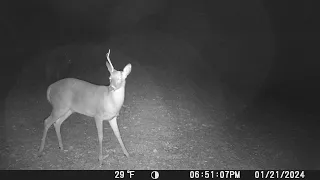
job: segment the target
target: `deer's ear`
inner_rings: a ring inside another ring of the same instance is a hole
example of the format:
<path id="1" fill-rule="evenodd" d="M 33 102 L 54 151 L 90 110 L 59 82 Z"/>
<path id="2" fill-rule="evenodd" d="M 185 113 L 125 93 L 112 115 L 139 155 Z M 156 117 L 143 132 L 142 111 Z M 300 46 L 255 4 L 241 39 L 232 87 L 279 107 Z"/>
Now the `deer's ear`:
<path id="1" fill-rule="evenodd" d="M 130 63 L 126 65 L 123 70 L 123 74 L 125 78 L 130 74 L 132 67 Z"/>

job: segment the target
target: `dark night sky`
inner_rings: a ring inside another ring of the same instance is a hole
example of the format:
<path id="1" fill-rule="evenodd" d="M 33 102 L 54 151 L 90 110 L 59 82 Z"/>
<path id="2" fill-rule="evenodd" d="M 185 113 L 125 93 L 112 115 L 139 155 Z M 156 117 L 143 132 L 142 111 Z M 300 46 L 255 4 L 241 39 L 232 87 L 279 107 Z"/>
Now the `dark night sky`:
<path id="1" fill-rule="evenodd" d="M 313 16 L 313 5 L 311 1 L 250 1 L 230 3 L 226 1 L 176 1 L 154 0 L 150 1 L 142 0 L 133 2 L 121 1 L 77 1 L 73 0 L 63 1 L 12 1 L 2 6 L 4 31 L 2 41 L 4 49 L 2 61 L 5 66 L 2 72 L 2 76 L 9 89 L 24 65 L 32 61 L 29 57 L 38 53 L 45 47 L 54 47 L 70 43 L 99 42 L 112 42 L 113 37 L 118 37 L 124 34 L 137 34 L 155 32 L 180 38 L 188 42 L 198 52 L 202 61 L 196 63 L 189 59 L 182 67 L 180 61 L 174 62 L 170 61 L 171 65 L 185 73 L 197 83 L 204 75 L 217 77 L 222 82 L 227 82 L 226 87 L 240 94 L 258 88 L 261 95 L 270 94 L 285 102 L 289 101 L 291 105 L 293 97 L 301 102 L 295 104 L 312 104 L 318 100 L 318 87 L 317 83 L 318 73 L 318 53 L 315 45 L 319 38 L 319 34 L 315 25 L 316 17 Z M 141 64 L 159 64 L 159 62 L 150 60 L 145 61 L 141 59 Z M 167 63 L 164 59 L 161 63 L 165 68 Z M 247 89 L 237 83 L 248 85 Z M 199 83 L 200 87 L 209 83 Z M 4 93 L 9 90 L 3 89 Z M 147 57 L 152 56 L 145 53 Z"/>

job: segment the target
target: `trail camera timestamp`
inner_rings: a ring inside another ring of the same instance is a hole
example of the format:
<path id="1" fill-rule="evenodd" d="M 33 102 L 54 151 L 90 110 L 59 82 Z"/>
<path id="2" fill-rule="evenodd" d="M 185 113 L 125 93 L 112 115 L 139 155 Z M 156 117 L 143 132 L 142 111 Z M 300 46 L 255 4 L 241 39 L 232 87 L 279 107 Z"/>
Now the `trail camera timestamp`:
<path id="1" fill-rule="evenodd" d="M 215 171 L 211 170 L 213 171 L 190 171 L 189 175 L 190 179 L 212 179 L 216 178 L 227 179 L 231 178 L 236 179 L 241 178 L 241 172 L 239 171 L 231 171 L 227 170 L 223 171 Z"/>

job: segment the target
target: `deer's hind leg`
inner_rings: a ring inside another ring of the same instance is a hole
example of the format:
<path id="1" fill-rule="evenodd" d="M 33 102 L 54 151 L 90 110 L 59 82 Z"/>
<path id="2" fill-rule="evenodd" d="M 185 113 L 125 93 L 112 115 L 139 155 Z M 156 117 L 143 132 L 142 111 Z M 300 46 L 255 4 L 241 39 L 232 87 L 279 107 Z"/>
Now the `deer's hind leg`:
<path id="1" fill-rule="evenodd" d="M 60 149 L 62 144 L 60 132 L 60 127 L 63 121 L 73 113 L 70 110 L 65 113 L 61 115 L 59 115 L 53 110 L 50 115 L 50 116 L 45 119 L 44 124 L 44 129 L 43 134 L 39 151 L 39 156 L 41 156 L 41 152 L 43 151 L 47 134 L 48 129 L 50 128 L 52 124 L 54 124 L 58 138 Z M 57 130 L 58 128 L 58 132 Z"/>
<path id="2" fill-rule="evenodd" d="M 68 111 L 62 116 L 54 122 L 54 125 L 56 133 L 58 139 L 59 145 L 60 150 L 63 150 L 63 146 L 62 141 L 60 130 L 61 125 L 72 113 L 72 111 L 70 110 Z"/>

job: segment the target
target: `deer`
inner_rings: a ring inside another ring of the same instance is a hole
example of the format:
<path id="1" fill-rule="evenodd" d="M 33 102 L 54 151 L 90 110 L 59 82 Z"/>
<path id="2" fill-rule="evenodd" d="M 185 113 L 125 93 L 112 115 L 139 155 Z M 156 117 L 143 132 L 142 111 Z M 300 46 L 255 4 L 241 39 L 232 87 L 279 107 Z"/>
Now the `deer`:
<path id="1" fill-rule="evenodd" d="M 117 122 L 117 117 L 119 116 L 119 112 L 124 103 L 126 78 L 130 73 L 132 67 L 130 63 L 126 65 L 122 71 L 115 70 L 109 58 L 110 52 L 110 48 L 106 55 L 107 59 L 106 64 L 107 68 L 110 73 L 109 79 L 110 83 L 110 86 L 97 85 L 81 80 L 73 78 L 66 78 L 58 81 L 50 85 L 47 90 L 47 101 L 51 104 L 52 108 L 51 114 L 44 121 L 44 129 L 39 152 L 40 157 L 44 148 L 47 132 L 51 125 L 53 124 L 56 132 L 60 150 L 63 150 L 63 146 L 60 131 L 61 124 L 73 113 L 78 113 L 89 117 L 94 118 L 98 134 L 99 150 L 99 164 L 101 167 L 103 160 L 108 156 L 103 156 L 102 152 L 103 130 L 103 123 L 106 119 L 108 121 L 123 151 L 127 158 L 130 156 L 126 149 L 121 137 Z"/>

